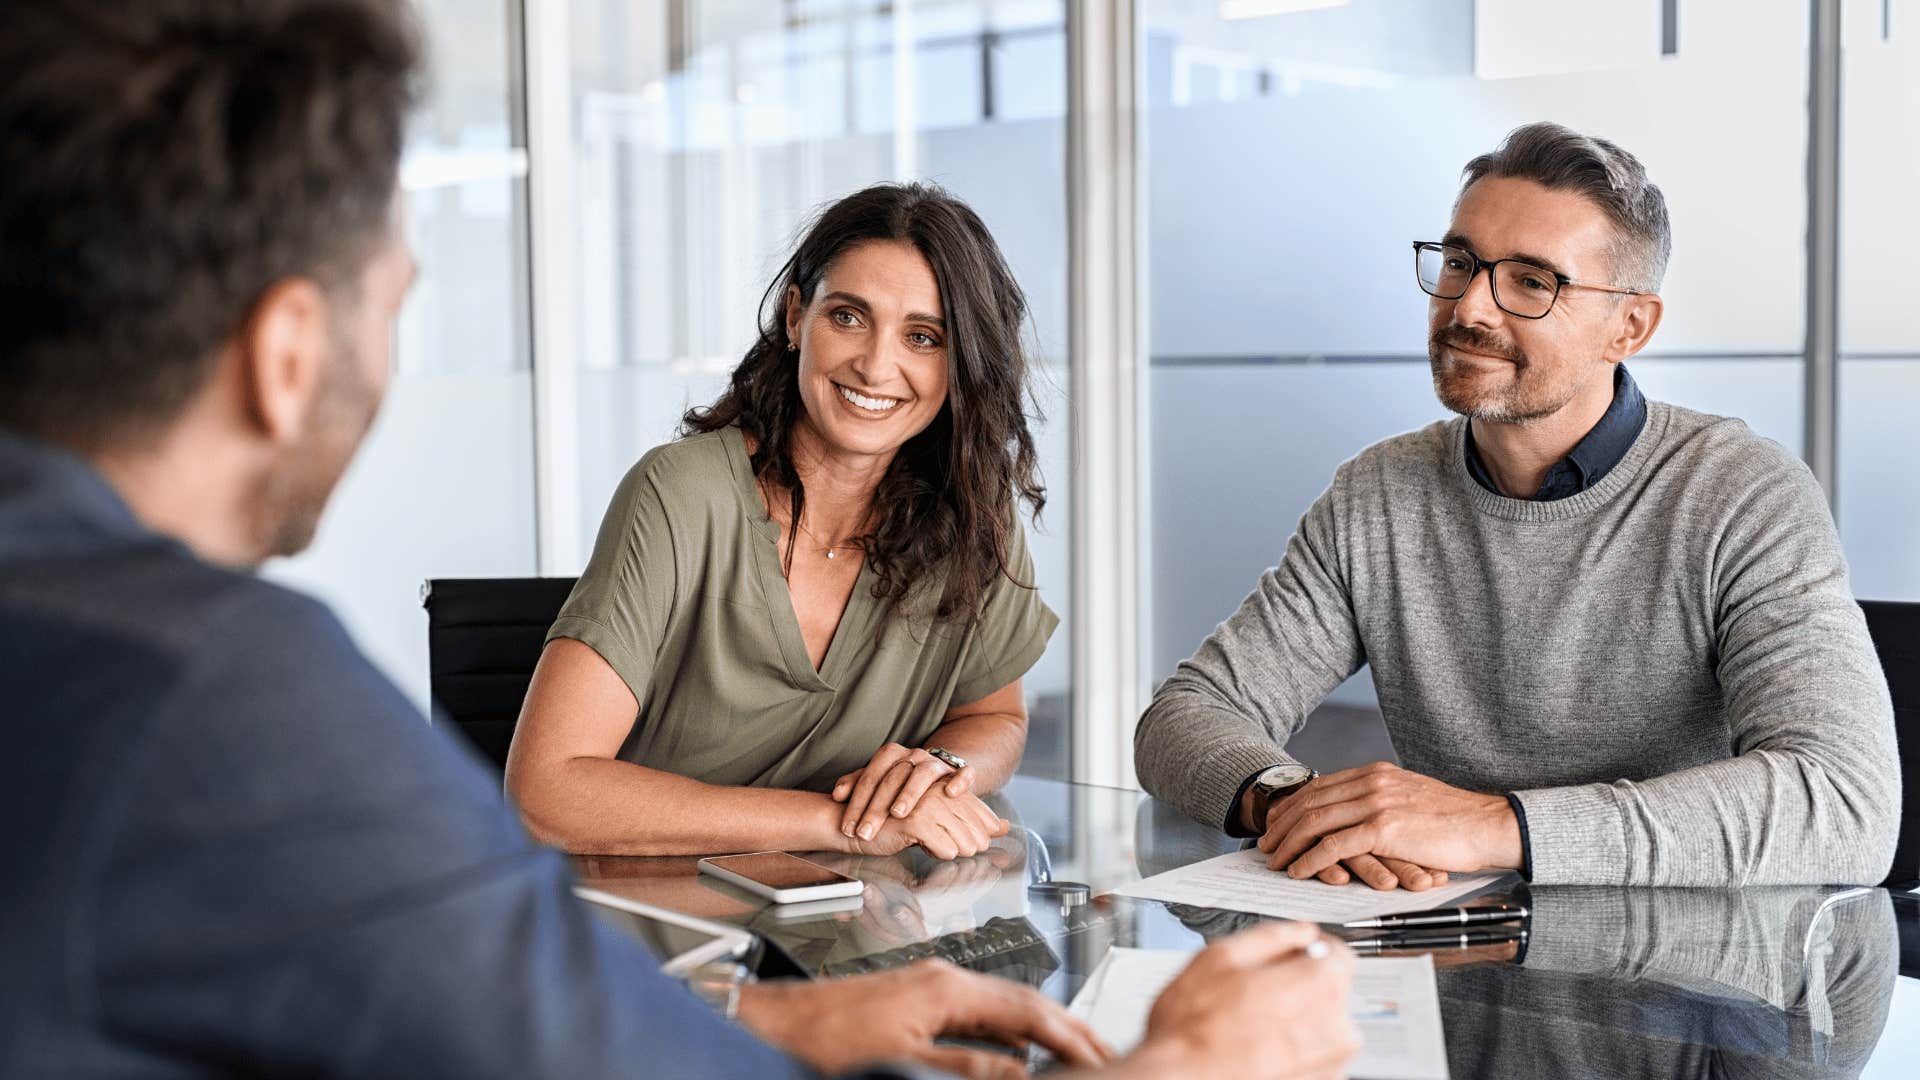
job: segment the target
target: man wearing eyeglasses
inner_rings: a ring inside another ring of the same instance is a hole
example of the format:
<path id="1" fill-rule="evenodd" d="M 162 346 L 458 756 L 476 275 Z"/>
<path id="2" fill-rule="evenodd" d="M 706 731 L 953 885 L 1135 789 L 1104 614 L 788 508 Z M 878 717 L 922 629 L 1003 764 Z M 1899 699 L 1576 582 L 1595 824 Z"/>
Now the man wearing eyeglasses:
<path id="1" fill-rule="evenodd" d="M 1438 399 L 1459 417 L 1381 442 L 1344 464 L 1250 596 L 1160 688 L 1136 731 L 1137 770 L 1147 790 L 1236 835 L 1257 837 L 1270 867 L 1296 877 L 1425 890 L 1454 872 L 1515 868 L 1535 882 L 1664 885 L 1878 883 L 1889 867 L 1898 828 L 1900 785 L 1888 690 L 1848 584 L 1846 564 L 1820 487 L 1797 458 L 1739 422 L 1645 399 L 1623 363 L 1651 341 L 1665 310 L 1659 291 L 1671 244 L 1665 199 L 1633 155 L 1607 141 L 1541 122 L 1515 130 L 1497 150 L 1471 160 L 1445 237 L 1413 244 L 1416 281 L 1429 297 L 1430 363 Z M 1401 767 L 1384 762 L 1323 776 L 1287 755 L 1286 744 L 1327 692 L 1368 662 Z"/>

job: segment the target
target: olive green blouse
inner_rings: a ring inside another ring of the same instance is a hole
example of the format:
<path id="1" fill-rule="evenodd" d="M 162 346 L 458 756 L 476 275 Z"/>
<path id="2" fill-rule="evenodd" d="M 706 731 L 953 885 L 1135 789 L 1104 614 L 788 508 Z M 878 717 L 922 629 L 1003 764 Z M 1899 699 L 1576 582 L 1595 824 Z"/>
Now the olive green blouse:
<path id="1" fill-rule="evenodd" d="M 780 531 L 760 501 L 741 430 L 730 428 L 669 443 L 648 452 L 620 483 L 597 537 L 592 558 L 546 638 L 572 637 L 590 646 L 622 677 L 641 706 L 619 753 L 620 759 L 722 785 L 827 790 L 840 775 L 860 767 L 886 741 L 921 746 L 950 707 L 978 701 L 1021 677 L 1038 660 L 1059 620 L 1036 592 L 1002 576 L 989 589 L 978 620 L 936 621 L 925 615 L 889 615 L 872 594 L 874 575 L 864 566 L 818 671 L 813 668 L 791 603 L 777 546 Z M 1016 525 L 1007 563 L 1021 582 L 1031 583 L 1033 570 L 1023 531 Z"/>

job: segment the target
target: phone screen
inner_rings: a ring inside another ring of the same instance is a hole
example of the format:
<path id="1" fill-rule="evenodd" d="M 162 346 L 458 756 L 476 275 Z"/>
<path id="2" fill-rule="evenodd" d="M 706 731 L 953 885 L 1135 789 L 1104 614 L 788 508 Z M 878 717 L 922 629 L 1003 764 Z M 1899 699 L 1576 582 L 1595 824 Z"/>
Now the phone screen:
<path id="1" fill-rule="evenodd" d="M 775 889 L 790 889 L 839 883 L 852 880 L 825 867 L 783 852 L 767 852 L 709 858 L 706 862 Z"/>

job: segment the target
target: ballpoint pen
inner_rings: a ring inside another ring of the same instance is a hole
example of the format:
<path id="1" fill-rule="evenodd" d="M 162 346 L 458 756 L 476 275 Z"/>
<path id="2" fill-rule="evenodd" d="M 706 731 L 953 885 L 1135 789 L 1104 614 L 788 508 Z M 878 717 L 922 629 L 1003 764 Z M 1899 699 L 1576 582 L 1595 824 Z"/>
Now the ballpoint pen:
<path id="1" fill-rule="evenodd" d="M 1470 926 L 1519 921 L 1529 917 L 1530 911 L 1525 905 L 1498 903 L 1500 904 L 1445 908 L 1376 917 L 1342 923 L 1344 929 L 1380 929 L 1453 926 Z"/>
<path id="2" fill-rule="evenodd" d="M 1528 932 L 1520 928 L 1503 928 L 1487 930 L 1466 930 L 1455 933 L 1437 933 L 1389 935 L 1346 942 L 1348 947 L 1358 952 L 1434 950 L 1527 942 Z"/>

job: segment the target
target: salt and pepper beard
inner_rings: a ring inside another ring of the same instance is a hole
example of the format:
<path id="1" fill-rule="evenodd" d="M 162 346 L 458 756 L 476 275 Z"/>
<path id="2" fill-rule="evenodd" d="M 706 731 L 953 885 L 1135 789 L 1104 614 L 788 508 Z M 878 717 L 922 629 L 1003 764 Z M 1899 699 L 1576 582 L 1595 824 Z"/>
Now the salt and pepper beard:
<path id="1" fill-rule="evenodd" d="M 1431 333 L 1429 344 L 1430 367 L 1436 396 L 1448 410 L 1472 419 L 1505 423 L 1524 423 L 1554 415 L 1570 403 L 1579 390 L 1577 384 L 1567 386 L 1564 392 L 1547 401 L 1530 400 L 1524 376 L 1532 365 L 1525 352 L 1512 343 L 1480 328 L 1450 323 Z M 1475 395 L 1450 380 L 1452 368 L 1443 352 L 1450 344 L 1512 361 L 1515 366 L 1515 383 L 1502 395 Z M 1552 392 L 1551 384 L 1534 387 L 1543 392 Z"/>

